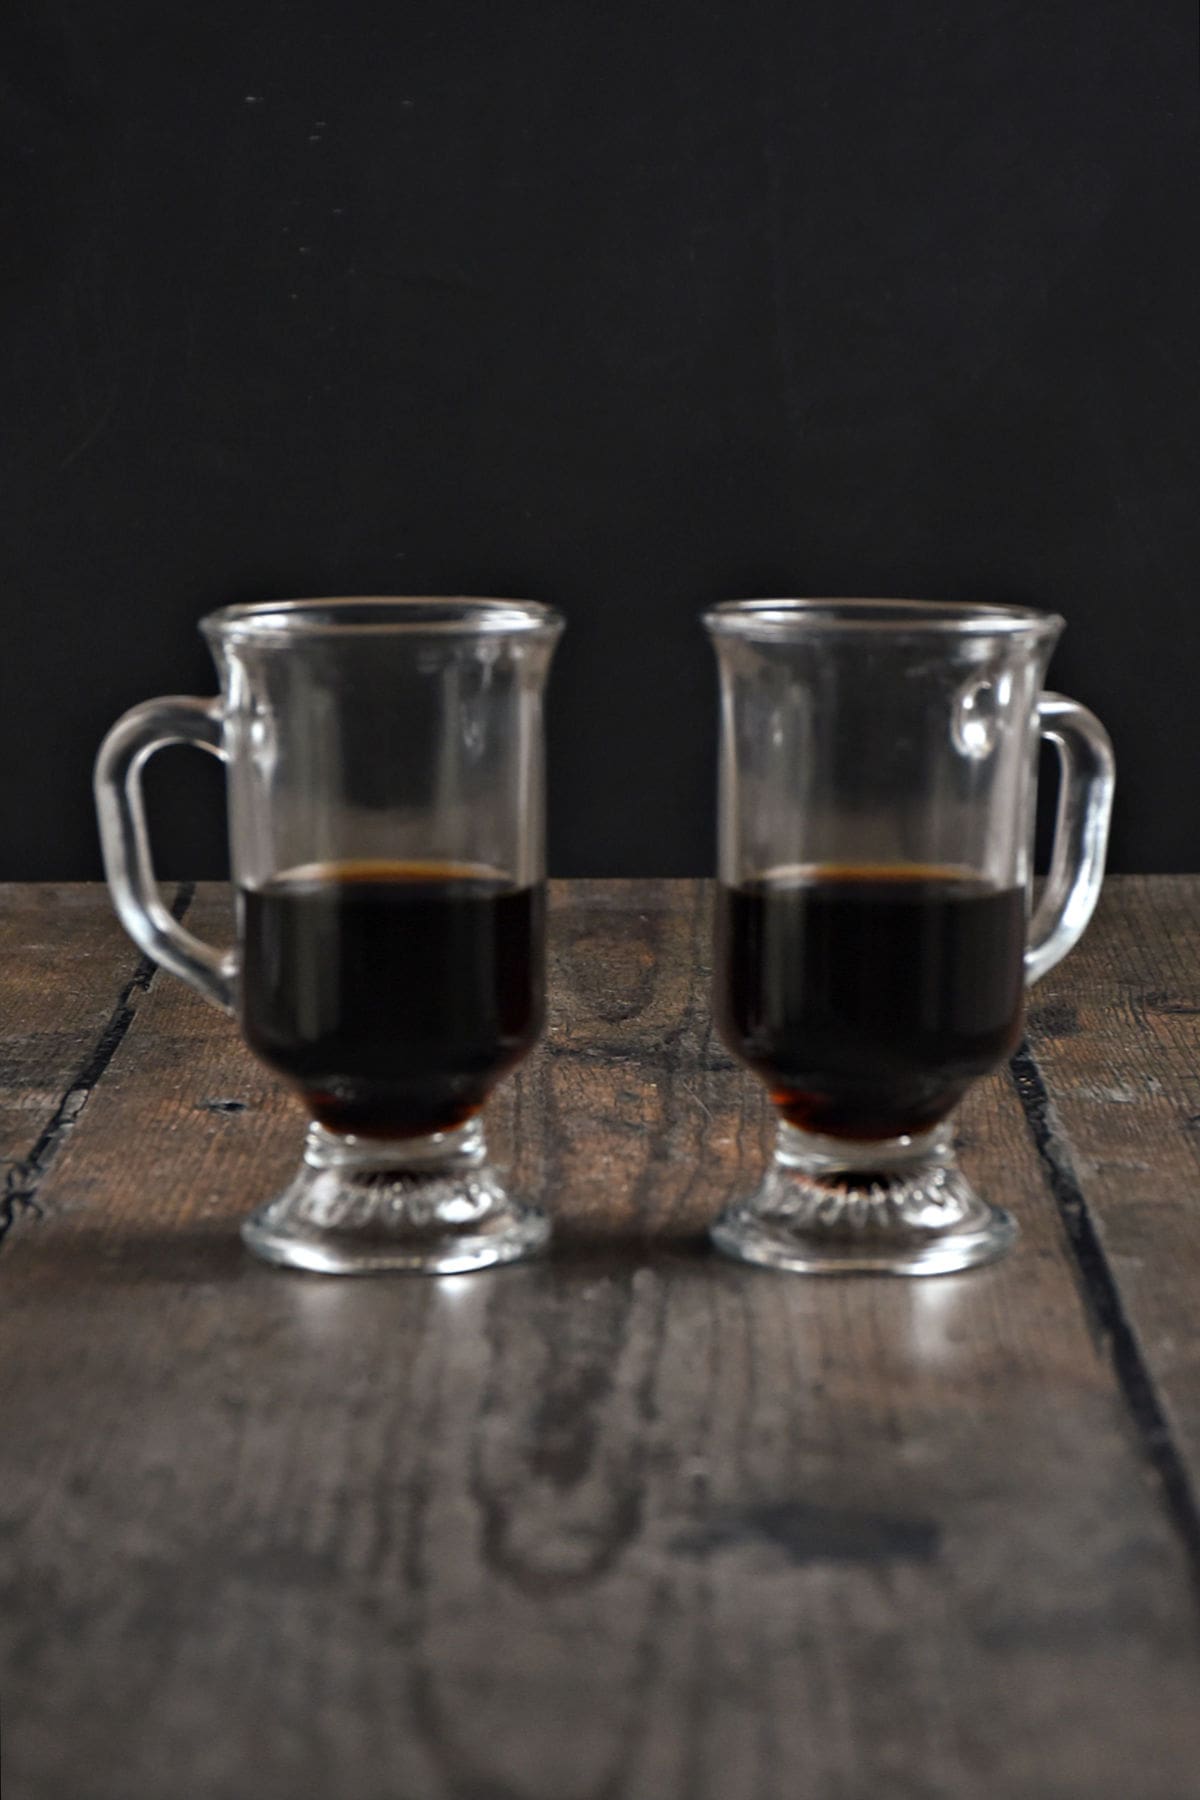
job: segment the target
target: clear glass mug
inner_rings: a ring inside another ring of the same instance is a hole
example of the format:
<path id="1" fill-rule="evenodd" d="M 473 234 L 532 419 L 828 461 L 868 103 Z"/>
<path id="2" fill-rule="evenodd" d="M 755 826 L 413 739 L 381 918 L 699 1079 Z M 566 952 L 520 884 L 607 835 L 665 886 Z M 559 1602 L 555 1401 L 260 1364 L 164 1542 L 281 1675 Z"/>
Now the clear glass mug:
<path id="1" fill-rule="evenodd" d="M 1016 1235 L 1012 1219 L 976 1194 L 955 1162 L 950 1116 L 972 1082 L 1004 1061 L 1020 1043 L 1024 991 L 1067 953 L 1084 931 L 1100 893 L 1114 781 L 1112 750 L 1102 725 L 1077 703 L 1040 690 L 1063 620 L 1017 607 L 835 599 L 721 603 L 704 616 L 718 659 L 721 695 L 715 1009 L 723 1041 L 767 1084 L 779 1118 L 774 1158 L 758 1191 L 728 1207 L 712 1231 L 719 1249 L 749 1262 L 804 1272 L 942 1273 L 998 1256 Z M 1056 745 L 1061 779 L 1051 872 L 1035 912 L 1029 912 L 1039 739 Z"/>
<path id="2" fill-rule="evenodd" d="M 232 606 L 201 622 L 221 679 L 219 699 L 162 698 L 132 709 L 107 734 L 96 764 L 96 800 L 108 883 L 122 924 L 147 955 L 237 1017 L 250 1048 L 298 1091 L 311 1118 L 301 1167 L 289 1184 L 242 1225 L 244 1241 L 265 1260 L 333 1274 L 388 1269 L 451 1273 L 514 1260 L 540 1248 L 549 1233 L 545 1214 L 511 1196 L 488 1161 L 480 1111 L 492 1088 L 535 1043 L 544 1022 L 543 689 L 562 620 L 545 606 L 505 600 L 365 598 Z M 178 741 L 202 746 L 225 761 L 237 947 L 217 951 L 172 919 L 157 893 L 145 822 L 140 771 L 153 751 Z"/>

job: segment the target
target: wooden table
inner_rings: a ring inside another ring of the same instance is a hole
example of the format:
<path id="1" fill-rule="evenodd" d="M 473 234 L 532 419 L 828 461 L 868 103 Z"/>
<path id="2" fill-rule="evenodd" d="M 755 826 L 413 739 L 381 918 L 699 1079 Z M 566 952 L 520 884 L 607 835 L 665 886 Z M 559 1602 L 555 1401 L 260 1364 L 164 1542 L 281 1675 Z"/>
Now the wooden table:
<path id="1" fill-rule="evenodd" d="M 13 888 L 3 891 L 0 1133 L 9 1171 L 8 1230 L 0 1255 L 0 1751 L 6 1800 L 860 1800 L 1182 1800 L 1200 1794 L 1200 956 L 1200 878 L 1114 878 L 1086 943 L 1032 995 L 1028 1047 L 965 1106 L 963 1163 L 1021 1222 L 1018 1252 L 996 1268 L 930 1281 L 810 1280 L 742 1269 L 706 1253 L 701 1232 L 728 1192 L 753 1180 L 768 1127 L 759 1090 L 724 1055 L 709 1019 L 708 894 L 701 883 L 578 883 L 555 888 L 549 1040 L 491 1108 L 493 1139 L 558 1216 L 551 1260 L 484 1276 L 342 1281 L 270 1271 L 241 1250 L 235 1224 L 297 1159 L 301 1124 L 293 1104 L 242 1047 L 232 1023 L 138 960 L 94 887 Z M 196 930 L 227 934 L 223 889 L 177 894 Z"/>

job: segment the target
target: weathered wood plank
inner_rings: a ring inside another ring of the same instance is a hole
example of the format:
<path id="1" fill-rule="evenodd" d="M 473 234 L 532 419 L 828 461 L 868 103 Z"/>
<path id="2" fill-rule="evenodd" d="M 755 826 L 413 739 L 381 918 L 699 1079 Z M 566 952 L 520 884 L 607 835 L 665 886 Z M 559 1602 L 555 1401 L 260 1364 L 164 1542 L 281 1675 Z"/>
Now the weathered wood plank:
<path id="1" fill-rule="evenodd" d="M 0 1010 L 0 1232 L 26 1216 L 21 1199 L 36 1187 L 40 1167 L 64 1130 L 69 1130 L 123 1024 L 122 1005 L 133 1009 L 143 989 L 138 954 L 116 922 L 106 891 L 93 885 L 13 884 L 0 886 L 0 963 L 4 994 Z"/>
<path id="2" fill-rule="evenodd" d="M 1164 1476 L 1171 1481 L 1170 1451 L 1180 1456 L 1175 1501 L 1200 1553 L 1200 1334 L 1196 1329 L 1197 1295 L 1200 1291 L 1200 879 L 1183 875 L 1111 879 L 1090 932 L 1076 950 L 1035 992 L 1029 1039 L 1050 1105 L 1046 1120 L 1051 1160 L 1058 1158 L 1068 1190 L 1073 1176 L 1085 1195 L 1086 1219 L 1119 1289 L 1117 1317 L 1102 1320 L 1133 1367 L 1126 1372 L 1132 1386 L 1146 1373 L 1155 1392 L 1140 1396 L 1149 1432 L 1169 1432 Z"/>
<path id="3" fill-rule="evenodd" d="M 996 1268 L 926 1283 L 792 1280 L 723 1264 L 687 1242 L 762 1155 L 765 1120 L 755 1091 L 709 1036 L 705 903 L 692 885 L 640 883 L 556 895 L 552 1040 L 523 1074 L 494 1128 L 569 1228 L 555 1259 L 488 1277 L 337 1282 L 261 1269 L 239 1250 L 234 1223 L 286 1170 L 299 1145 L 296 1114 L 219 1016 L 174 983 L 155 983 L 43 1190 L 46 1218 L 0 1257 L 0 1524 L 5 1588 L 0 1628 L 6 1774 L 32 1800 L 147 1800 L 185 1787 L 194 1800 L 350 1792 L 368 1800 L 786 1800 L 795 1796 L 953 1800 L 1178 1800 L 1198 1791 L 1200 1653 L 1182 1551 L 1145 1464 L 1107 1358 L 1090 1335 L 1060 1223 L 1011 1085 L 1000 1076 L 970 1097 L 965 1162 L 1024 1227 L 1018 1254 Z M 219 907 L 206 893 L 188 921 L 212 930 Z"/>

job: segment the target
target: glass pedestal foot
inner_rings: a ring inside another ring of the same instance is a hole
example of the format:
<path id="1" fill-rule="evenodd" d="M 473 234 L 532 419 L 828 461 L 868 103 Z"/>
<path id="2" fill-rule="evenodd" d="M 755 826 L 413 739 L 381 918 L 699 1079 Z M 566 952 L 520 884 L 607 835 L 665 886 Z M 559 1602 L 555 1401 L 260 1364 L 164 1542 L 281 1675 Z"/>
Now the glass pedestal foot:
<path id="1" fill-rule="evenodd" d="M 477 1118 L 453 1131 L 398 1143 L 336 1135 L 315 1124 L 309 1126 L 302 1166 L 283 1190 L 242 1223 L 242 1239 L 255 1254 L 272 1263 L 331 1275 L 395 1271 L 442 1274 L 469 1272 L 528 1257 L 544 1247 L 551 1227 L 544 1212 L 513 1199 L 488 1161 L 483 1127 Z"/>
<path id="2" fill-rule="evenodd" d="M 950 1273 L 993 1260 L 1012 1247 L 1017 1229 L 1010 1215 L 979 1197 L 956 1164 L 951 1133 L 945 1124 L 927 1135 L 863 1144 L 813 1136 L 781 1122 L 773 1161 L 757 1191 L 727 1208 L 710 1231 L 713 1243 L 726 1255 L 761 1266 L 810 1274 L 882 1273 L 912 1275 Z"/>

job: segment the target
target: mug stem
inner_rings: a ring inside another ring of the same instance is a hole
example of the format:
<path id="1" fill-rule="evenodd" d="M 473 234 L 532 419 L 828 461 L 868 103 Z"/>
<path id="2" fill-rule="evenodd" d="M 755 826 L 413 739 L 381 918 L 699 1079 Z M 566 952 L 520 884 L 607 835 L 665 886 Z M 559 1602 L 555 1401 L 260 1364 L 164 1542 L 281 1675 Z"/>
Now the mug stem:
<path id="1" fill-rule="evenodd" d="M 242 1237 L 248 1247 L 267 1262 L 323 1273 L 348 1274 L 395 1270 L 432 1274 L 464 1273 L 520 1259 L 541 1250 L 550 1232 L 545 1214 L 512 1198 L 489 1161 L 482 1121 L 476 1117 L 454 1130 L 397 1142 L 332 1133 L 316 1122 L 309 1125 L 302 1165 L 282 1192 L 243 1222 Z"/>
<path id="2" fill-rule="evenodd" d="M 726 1255 L 761 1266 L 807 1273 L 847 1273 L 940 1274 L 965 1269 L 991 1260 L 1005 1252 L 1015 1240 L 1016 1226 L 1009 1214 L 980 1198 L 957 1165 L 951 1126 L 947 1121 L 928 1133 L 873 1142 L 855 1142 L 808 1134 L 782 1120 L 778 1126 L 774 1157 L 757 1191 L 727 1209 L 712 1228 L 712 1241 Z"/>

